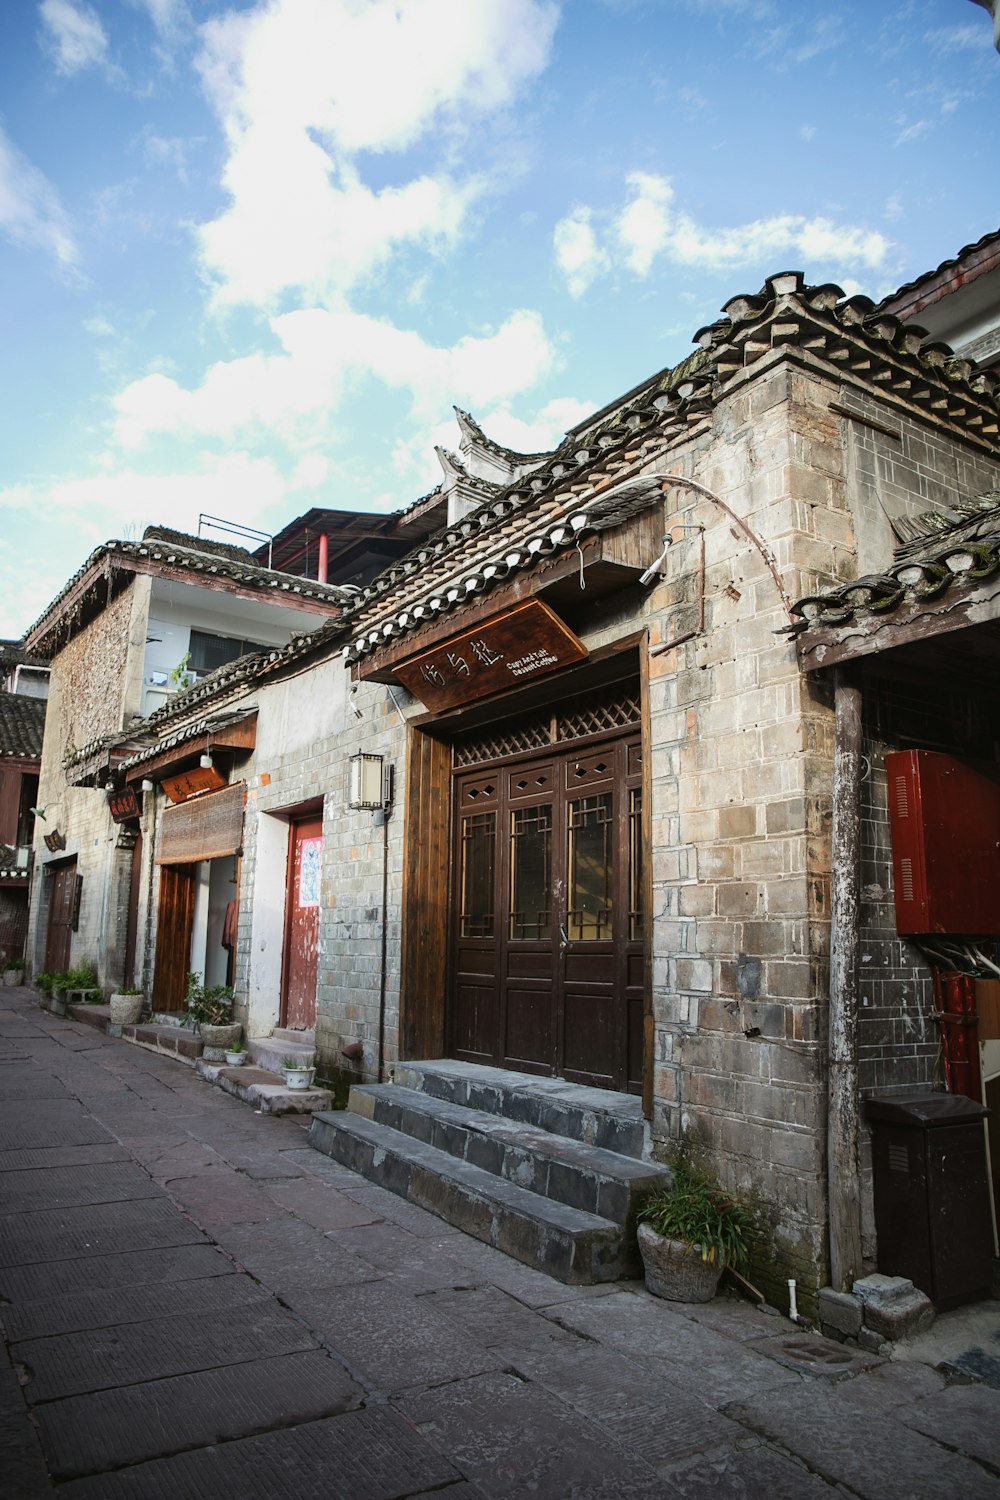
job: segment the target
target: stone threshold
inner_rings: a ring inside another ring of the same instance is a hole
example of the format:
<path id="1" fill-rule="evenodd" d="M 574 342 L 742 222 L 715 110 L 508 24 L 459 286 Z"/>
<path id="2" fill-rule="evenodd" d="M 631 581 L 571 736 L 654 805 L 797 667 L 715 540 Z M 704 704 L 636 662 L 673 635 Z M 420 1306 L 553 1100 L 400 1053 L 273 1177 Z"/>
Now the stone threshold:
<path id="1" fill-rule="evenodd" d="M 304 1090 L 293 1090 L 288 1088 L 282 1075 L 254 1065 L 245 1065 L 236 1067 L 208 1062 L 201 1058 L 194 1064 L 200 1077 L 249 1104 L 261 1113 L 274 1115 L 294 1113 L 304 1114 L 332 1110 L 333 1096 L 329 1090 L 314 1087 Z"/>

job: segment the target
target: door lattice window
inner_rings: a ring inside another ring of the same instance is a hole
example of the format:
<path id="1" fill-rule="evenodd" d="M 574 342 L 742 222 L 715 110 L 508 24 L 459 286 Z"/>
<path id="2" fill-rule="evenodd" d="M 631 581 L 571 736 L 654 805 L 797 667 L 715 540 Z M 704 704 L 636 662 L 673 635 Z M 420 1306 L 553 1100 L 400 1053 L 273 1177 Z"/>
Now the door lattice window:
<path id="1" fill-rule="evenodd" d="M 453 767 L 462 769 L 556 745 L 589 735 L 639 725 L 641 716 L 638 685 L 617 683 L 599 693 L 569 700 L 550 713 L 540 714 L 513 724 L 508 723 L 456 740 L 453 747 Z"/>

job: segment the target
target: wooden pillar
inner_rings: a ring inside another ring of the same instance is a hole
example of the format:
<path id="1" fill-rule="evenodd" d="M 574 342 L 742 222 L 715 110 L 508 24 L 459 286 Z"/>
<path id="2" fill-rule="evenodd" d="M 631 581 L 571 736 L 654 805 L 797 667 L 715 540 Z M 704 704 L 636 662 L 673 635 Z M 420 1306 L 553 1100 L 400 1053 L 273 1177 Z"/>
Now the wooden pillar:
<path id="1" fill-rule="evenodd" d="M 827 1168 L 829 1208 L 830 1284 L 836 1291 L 846 1291 L 862 1273 L 858 1147 L 859 1115 L 857 1048 L 860 861 L 860 791 L 862 723 L 862 693 L 837 669 L 835 673 L 835 750 L 832 833 L 832 908 L 830 973 Z"/>

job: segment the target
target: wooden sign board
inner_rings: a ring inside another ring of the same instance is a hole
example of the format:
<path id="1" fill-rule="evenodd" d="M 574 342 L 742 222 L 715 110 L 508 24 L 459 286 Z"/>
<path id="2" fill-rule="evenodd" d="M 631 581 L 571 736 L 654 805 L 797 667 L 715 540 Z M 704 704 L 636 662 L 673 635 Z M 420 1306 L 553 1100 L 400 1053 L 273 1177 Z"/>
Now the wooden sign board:
<path id="1" fill-rule="evenodd" d="M 141 816 L 142 808 L 142 793 L 137 791 L 133 786 L 127 786 L 120 790 L 112 791 L 107 794 L 108 805 L 113 821 L 118 824 L 136 820 Z"/>
<path id="2" fill-rule="evenodd" d="M 214 766 L 208 767 L 198 766 L 178 775 L 161 779 L 161 784 L 170 801 L 176 804 L 181 803 L 201 793 L 217 790 L 226 785 L 226 779 Z"/>
<path id="3" fill-rule="evenodd" d="M 588 652 L 580 640 L 547 605 L 538 600 L 529 600 L 448 640 L 438 646 L 397 665 L 395 672 L 402 684 L 433 712 L 437 712 L 493 695 L 586 659 Z"/>

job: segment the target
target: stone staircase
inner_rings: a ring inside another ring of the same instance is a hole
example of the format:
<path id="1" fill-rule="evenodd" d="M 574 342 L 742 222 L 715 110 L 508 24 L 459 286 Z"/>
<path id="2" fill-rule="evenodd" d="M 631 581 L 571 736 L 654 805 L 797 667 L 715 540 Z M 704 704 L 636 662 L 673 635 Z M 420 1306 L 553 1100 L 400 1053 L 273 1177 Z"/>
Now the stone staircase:
<path id="1" fill-rule="evenodd" d="M 310 1144 L 344 1165 L 519 1260 L 570 1284 L 604 1282 L 642 1275 L 635 1242 L 635 1217 L 642 1200 L 670 1174 L 646 1158 L 646 1130 L 639 1099 L 550 1079 L 446 1060 L 396 1065 L 393 1084 L 352 1086 L 347 1111 L 315 1113 L 310 1129 Z"/>

